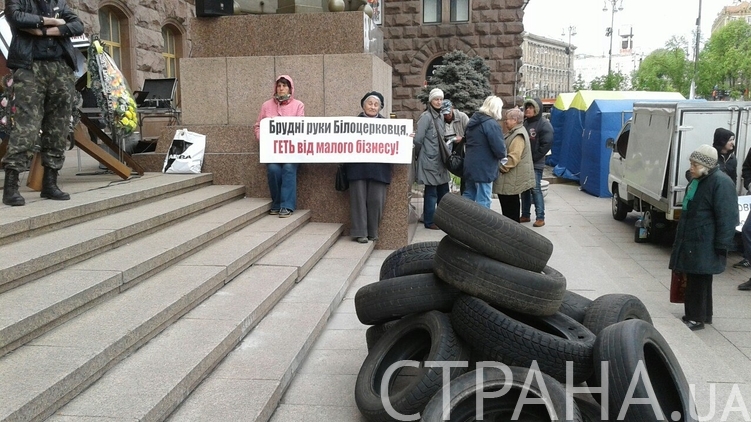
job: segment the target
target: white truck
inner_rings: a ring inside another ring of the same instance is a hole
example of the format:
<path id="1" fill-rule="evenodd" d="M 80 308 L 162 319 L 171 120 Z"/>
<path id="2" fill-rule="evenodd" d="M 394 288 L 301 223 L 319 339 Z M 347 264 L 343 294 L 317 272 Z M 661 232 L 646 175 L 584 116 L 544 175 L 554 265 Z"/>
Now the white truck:
<path id="1" fill-rule="evenodd" d="M 680 217 L 683 197 L 688 184 L 685 175 L 689 167 L 688 156 L 701 144 L 712 144 L 715 129 L 719 127 L 728 129 L 736 134 L 736 154 L 738 162 L 738 180 L 735 181 L 739 195 L 745 195 L 741 179 L 741 166 L 751 146 L 749 128 L 751 115 L 751 102 L 695 101 L 688 100 L 675 102 L 638 102 L 634 104 L 632 117 L 624 126 L 615 140 L 609 138 L 606 145 L 612 149 L 609 171 L 608 184 L 612 197 L 612 215 L 615 220 L 624 220 L 630 211 L 642 212 L 641 220 L 637 223 L 635 241 L 659 241 Z"/>

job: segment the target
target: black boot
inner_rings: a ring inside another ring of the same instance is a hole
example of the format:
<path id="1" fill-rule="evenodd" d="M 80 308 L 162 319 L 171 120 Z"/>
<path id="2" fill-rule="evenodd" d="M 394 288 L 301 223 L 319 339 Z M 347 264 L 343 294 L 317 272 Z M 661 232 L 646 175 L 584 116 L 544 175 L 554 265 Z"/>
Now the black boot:
<path id="1" fill-rule="evenodd" d="M 57 178 L 58 172 L 54 169 L 45 166 L 42 183 L 42 189 L 40 195 L 43 198 L 58 200 L 70 200 L 70 195 L 60 190 L 57 185 Z"/>
<path id="2" fill-rule="evenodd" d="M 6 169 L 5 172 L 4 188 L 3 193 L 3 204 L 13 206 L 21 206 L 25 205 L 25 199 L 18 193 L 19 181 L 19 172 L 11 169 Z"/>

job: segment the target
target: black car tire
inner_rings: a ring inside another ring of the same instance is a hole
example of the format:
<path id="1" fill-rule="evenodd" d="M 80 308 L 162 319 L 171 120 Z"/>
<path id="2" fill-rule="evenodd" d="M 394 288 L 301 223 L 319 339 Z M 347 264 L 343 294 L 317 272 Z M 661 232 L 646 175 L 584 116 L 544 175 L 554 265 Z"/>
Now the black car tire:
<path id="1" fill-rule="evenodd" d="M 621 420 L 645 421 L 650 420 L 678 420 L 688 422 L 697 421 L 692 415 L 697 415 L 686 378 L 677 359 L 664 338 L 652 325 L 645 321 L 633 318 L 604 328 L 598 335 L 594 348 L 595 383 L 595 387 L 599 387 L 602 382 L 599 377 L 603 363 L 607 361 L 608 403 L 609 420 L 617 420 L 625 401 L 629 405 Z M 633 397 L 645 399 L 653 397 L 663 415 L 655 415 L 654 407 L 647 403 L 633 403 Z M 634 386 L 631 385 L 635 375 L 639 377 Z M 600 394 L 592 394 L 597 399 L 601 399 Z M 644 369 L 643 374 L 637 371 L 640 367 Z M 644 384 L 648 378 L 650 385 Z M 650 396 L 648 391 L 652 391 L 654 395 Z"/>
<path id="2" fill-rule="evenodd" d="M 354 395 L 356 404 L 361 413 L 370 421 L 392 421 L 385 407 L 380 392 L 388 367 L 397 362 L 411 360 L 420 362 L 431 361 L 451 361 L 468 363 L 470 352 L 455 334 L 447 315 L 436 311 L 421 314 L 411 315 L 400 320 L 384 334 L 369 352 L 357 376 Z M 421 363 L 419 368 L 415 369 L 412 377 L 398 385 L 395 380 L 400 373 L 394 373 L 389 381 L 389 400 L 393 409 L 401 415 L 411 415 L 421 412 L 435 393 L 440 391 L 443 383 L 443 369 L 438 367 L 427 367 Z M 466 367 L 452 367 L 449 371 L 449 379 L 455 378 L 468 371 Z"/>
<path id="3" fill-rule="evenodd" d="M 498 213 L 457 195 L 445 195 L 437 208 L 434 218 L 436 224 L 445 232 L 460 242 L 487 256 L 510 265 L 535 272 L 541 272 L 545 268 L 553 250 L 552 242 L 540 234 Z"/>
<path id="4" fill-rule="evenodd" d="M 567 361 L 573 363 L 573 383 L 582 383 L 593 373 L 592 352 L 595 336 L 581 324 L 561 313 L 546 317 L 537 317 L 500 311 L 482 300 L 474 297 L 463 295 L 456 300 L 451 316 L 454 329 L 477 353 L 483 359 L 501 362 L 507 365 L 529 367 L 536 360 L 541 371 L 562 382 L 566 382 Z"/>
<path id="5" fill-rule="evenodd" d="M 561 304 L 558 311 L 572 318 L 578 322 L 583 323 L 588 308 L 592 302 L 592 300 L 568 289 L 564 294 Z"/>
<path id="6" fill-rule="evenodd" d="M 566 281 L 562 274 L 550 267 L 545 267 L 542 272 L 533 272 L 509 265 L 478 253 L 462 245 L 450 236 L 446 236 L 441 241 L 436 252 L 434 272 L 441 279 L 469 295 L 478 297 L 495 306 L 531 315 L 543 316 L 555 314 L 558 310 L 566 290 Z"/>
<path id="7" fill-rule="evenodd" d="M 379 279 L 381 280 L 408 275 L 424 273 L 429 273 L 433 271 L 433 260 L 439 241 L 429 241 L 427 242 L 420 242 L 408 245 L 394 251 L 386 257 L 381 266 Z"/>
<path id="8" fill-rule="evenodd" d="M 567 418 L 567 404 L 565 387 L 560 383 L 545 373 L 531 374 L 529 368 L 511 366 L 506 368 L 508 372 L 493 366 L 477 369 L 453 379 L 449 385 L 443 388 L 449 388 L 449 419 L 443 419 L 443 412 L 446 405 L 443 401 L 443 390 L 439 391 L 427 404 L 420 420 L 424 422 L 440 422 L 446 420 L 453 422 L 462 422 L 480 420 L 503 421 L 547 422 L 554 421 L 583 422 L 578 406 L 572 400 L 571 418 Z M 484 395 L 491 395 L 500 390 L 504 393 L 498 397 L 482 398 L 482 419 L 477 413 L 477 399 L 480 392 Z M 518 401 L 524 396 L 525 401 L 517 418 L 512 420 Z M 508 391 L 502 391 L 508 386 Z M 539 380 L 543 380 L 541 386 Z"/>
<path id="9" fill-rule="evenodd" d="M 409 314 L 436 310 L 449 313 L 455 299 L 461 293 L 458 289 L 442 281 L 433 273 L 427 274 L 416 274 L 383 280 L 361 287 L 355 295 L 354 301 L 356 314 L 361 323 L 368 325 L 374 325 L 398 319 Z"/>
<path id="10" fill-rule="evenodd" d="M 652 324 L 651 316 L 646 307 L 640 299 L 635 296 L 627 294 L 606 294 L 595 299 L 588 308 L 583 323 L 586 327 L 596 335 L 603 329 L 616 323 L 630 319 L 640 319 Z"/>

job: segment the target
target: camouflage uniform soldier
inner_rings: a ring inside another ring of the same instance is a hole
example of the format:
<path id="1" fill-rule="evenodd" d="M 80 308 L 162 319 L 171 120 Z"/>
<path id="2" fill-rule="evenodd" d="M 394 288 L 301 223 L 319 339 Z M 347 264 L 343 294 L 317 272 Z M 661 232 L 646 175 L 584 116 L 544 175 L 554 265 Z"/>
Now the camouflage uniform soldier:
<path id="1" fill-rule="evenodd" d="M 67 200 L 71 197 L 57 187 L 57 175 L 64 162 L 64 153 L 72 104 L 71 92 L 76 66 L 73 47 L 70 37 L 83 34 L 84 26 L 80 19 L 68 6 L 65 0 L 6 0 L 5 14 L 12 31 L 12 39 L 8 55 L 7 65 L 13 72 L 13 90 L 15 97 L 14 125 L 11 132 L 7 152 L 3 160 L 6 175 L 4 184 L 3 203 L 12 206 L 23 206 L 25 201 L 18 191 L 19 172 L 26 171 L 39 143 L 44 172 L 41 197 L 57 200 Z"/>

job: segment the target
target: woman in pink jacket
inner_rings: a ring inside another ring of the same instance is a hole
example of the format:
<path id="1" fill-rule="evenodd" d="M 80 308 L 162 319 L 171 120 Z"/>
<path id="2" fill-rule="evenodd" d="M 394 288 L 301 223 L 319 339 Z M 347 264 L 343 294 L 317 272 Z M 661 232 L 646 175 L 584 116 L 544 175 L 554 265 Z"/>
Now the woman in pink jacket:
<path id="1" fill-rule="evenodd" d="M 267 167 L 267 175 L 272 202 L 270 214 L 285 218 L 291 216 L 296 207 L 296 183 L 297 163 L 269 163 Z M 304 104 L 300 101 L 293 98 L 293 80 L 287 75 L 281 75 L 275 79 L 274 92 L 272 98 L 263 103 L 257 121 L 254 126 L 256 138 L 260 140 L 260 124 L 261 120 L 268 117 L 285 116 L 304 116 Z"/>

